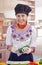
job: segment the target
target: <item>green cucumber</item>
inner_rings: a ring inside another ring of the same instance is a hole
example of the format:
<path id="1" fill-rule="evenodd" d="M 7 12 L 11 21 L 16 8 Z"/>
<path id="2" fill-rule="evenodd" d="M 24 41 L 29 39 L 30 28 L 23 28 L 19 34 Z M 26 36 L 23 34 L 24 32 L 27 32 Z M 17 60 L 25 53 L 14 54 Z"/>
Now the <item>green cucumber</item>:
<path id="1" fill-rule="evenodd" d="M 21 53 L 24 47 L 28 47 L 29 49 L 29 45 L 27 45 L 23 47 L 19 49 L 18 49 L 20 53 Z"/>

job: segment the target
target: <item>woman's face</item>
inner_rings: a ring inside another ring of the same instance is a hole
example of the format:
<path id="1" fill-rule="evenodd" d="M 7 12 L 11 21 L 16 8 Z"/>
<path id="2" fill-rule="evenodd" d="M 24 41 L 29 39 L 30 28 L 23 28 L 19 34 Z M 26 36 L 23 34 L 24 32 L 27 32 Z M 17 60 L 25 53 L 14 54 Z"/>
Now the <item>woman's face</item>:
<path id="1" fill-rule="evenodd" d="M 17 17 L 17 23 L 21 24 L 25 24 L 23 23 L 27 22 L 27 17 L 29 17 L 25 14 L 23 13 L 19 13 L 15 16 Z"/>

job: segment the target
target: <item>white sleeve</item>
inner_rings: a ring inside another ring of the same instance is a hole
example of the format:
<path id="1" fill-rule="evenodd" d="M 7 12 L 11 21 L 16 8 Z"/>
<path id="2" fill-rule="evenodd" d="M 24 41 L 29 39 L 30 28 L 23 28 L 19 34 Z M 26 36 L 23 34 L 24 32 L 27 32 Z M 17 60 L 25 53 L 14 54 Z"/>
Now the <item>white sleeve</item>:
<path id="1" fill-rule="evenodd" d="M 37 31 L 35 27 L 32 27 L 32 35 L 31 40 L 30 47 L 36 47 L 36 43 L 37 35 Z"/>
<path id="2" fill-rule="evenodd" d="M 11 32 L 12 34 L 11 27 L 12 26 L 9 26 L 6 33 L 6 45 L 12 45 L 12 41 L 11 38 L 12 40 Z"/>

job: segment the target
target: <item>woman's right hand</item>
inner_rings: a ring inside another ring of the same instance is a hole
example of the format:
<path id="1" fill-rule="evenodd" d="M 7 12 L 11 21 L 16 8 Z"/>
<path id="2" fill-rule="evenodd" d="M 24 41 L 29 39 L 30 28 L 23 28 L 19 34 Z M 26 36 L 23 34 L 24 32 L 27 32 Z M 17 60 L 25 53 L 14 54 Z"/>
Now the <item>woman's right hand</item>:
<path id="1" fill-rule="evenodd" d="M 12 49 L 12 45 L 8 45 L 7 48 L 10 52 Z"/>

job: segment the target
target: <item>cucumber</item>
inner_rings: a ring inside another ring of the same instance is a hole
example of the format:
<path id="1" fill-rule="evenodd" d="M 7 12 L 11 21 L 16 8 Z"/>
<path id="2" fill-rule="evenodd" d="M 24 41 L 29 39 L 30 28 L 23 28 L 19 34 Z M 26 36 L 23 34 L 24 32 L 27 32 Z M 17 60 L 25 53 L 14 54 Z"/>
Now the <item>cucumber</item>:
<path id="1" fill-rule="evenodd" d="M 29 49 L 29 45 L 27 45 L 17 50 L 21 53 L 22 53 L 22 51 L 24 47 L 28 47 Z"/>

